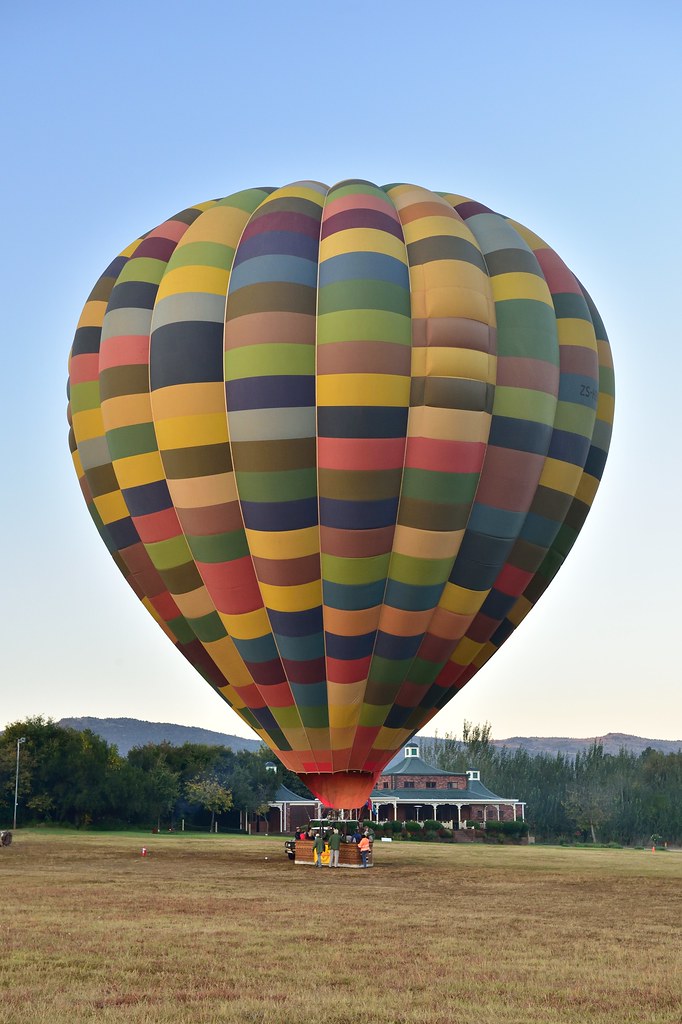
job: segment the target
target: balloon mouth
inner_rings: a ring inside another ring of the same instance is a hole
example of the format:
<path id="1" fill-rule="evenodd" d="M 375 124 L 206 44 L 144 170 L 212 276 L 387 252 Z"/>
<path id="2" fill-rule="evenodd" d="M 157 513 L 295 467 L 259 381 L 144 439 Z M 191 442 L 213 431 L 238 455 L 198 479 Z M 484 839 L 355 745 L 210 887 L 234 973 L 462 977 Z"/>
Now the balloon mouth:
<path id="1" fill-rule="evenodd" d="M 377 773 L 359 771 L 357 772 L 322 773 L 298 773 L 301 779 L 314 795 L 322 802 L 325 807 L 337 809 L 359 809 L 365 805 L 374 786 Z"/>

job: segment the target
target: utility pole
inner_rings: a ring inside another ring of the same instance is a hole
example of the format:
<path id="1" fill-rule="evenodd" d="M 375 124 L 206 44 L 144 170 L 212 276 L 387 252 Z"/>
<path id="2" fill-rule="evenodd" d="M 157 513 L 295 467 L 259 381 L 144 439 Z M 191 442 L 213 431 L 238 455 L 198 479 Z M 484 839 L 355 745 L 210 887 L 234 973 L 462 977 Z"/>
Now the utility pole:
<path id="1" fill-rule="evenodd" d="M 17 739 L 16 767 L 15 786 L 14 811 L 13 822 L 13 827 L 16 831 L 17 823 L 18 788 L 19 782 L 19 773 L 20 751 L 21 746 L 26 742 L 26 737 L 21 737 Z"/>

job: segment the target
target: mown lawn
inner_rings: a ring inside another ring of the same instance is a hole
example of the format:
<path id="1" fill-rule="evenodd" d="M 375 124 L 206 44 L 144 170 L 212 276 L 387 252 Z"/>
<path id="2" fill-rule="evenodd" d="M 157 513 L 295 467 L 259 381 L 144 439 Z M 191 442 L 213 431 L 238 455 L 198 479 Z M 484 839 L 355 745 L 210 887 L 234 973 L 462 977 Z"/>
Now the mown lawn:
<path id="1" fill-rule="evenodd" d="M 15 1024 L 62 1024 L 93 1020 L 146 1024 L 227 1022 L 282 1024 L 286 1022 L 440 1024 L 463 1021 L 485 1024 L 641 1024 L 679 1024 L 682 1020 L 682 854 L 531 847 L 431 846 L 404 843 L 376 844 L 376 867 L 366 872 L 293 866 L 283 854 L 282 840 L 265 838 L 55 834 L 29 830 L 16 832 L 13 846 L 0 850 L 0 1019 Z M 152 855 L 139 856 L 144 843 Z"/>

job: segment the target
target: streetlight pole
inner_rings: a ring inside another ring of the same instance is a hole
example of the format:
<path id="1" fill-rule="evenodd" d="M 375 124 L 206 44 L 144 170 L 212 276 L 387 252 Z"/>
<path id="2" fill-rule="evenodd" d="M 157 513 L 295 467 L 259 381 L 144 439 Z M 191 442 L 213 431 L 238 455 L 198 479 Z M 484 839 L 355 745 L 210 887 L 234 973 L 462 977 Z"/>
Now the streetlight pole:
<path id="1" fill-rule="evenodd" d="M 18 788 L 19 782 L 19 771 L 20 751 L 21 745 L 25 743 L 26 739 L 24 736 L 17 739 L 16 767 L 15 786 L 14 811 L 13 826 L 16 831 L 17 823 Z"/>

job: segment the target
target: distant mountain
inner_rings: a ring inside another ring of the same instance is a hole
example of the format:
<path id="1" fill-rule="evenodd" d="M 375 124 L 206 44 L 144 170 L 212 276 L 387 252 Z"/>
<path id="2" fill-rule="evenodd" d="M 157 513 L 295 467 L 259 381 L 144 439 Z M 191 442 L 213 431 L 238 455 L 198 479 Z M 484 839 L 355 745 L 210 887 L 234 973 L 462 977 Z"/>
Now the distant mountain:
<path id="1" fill-rule="evenodd" d="M 107 718 L 81 717 L 61 719 L 58 724 L 81 731 L 88 729 L 101 737 L 108 743 L 117 747 L 120 754 L 125 757 L 131 748 L 151 743 L 156 744 L 166 741 L 175 746 L 181 746 L 185 743 L 192 743 L 230 747 L 235 752 L 242 750 L 256 751 L 261 745 L 259 740 L 240 737 L 195 727 L 189 727 L 175 724 L 150 722 L 126 718 Z"/>
<path id="2" fill-rule="evenodd" d="M 261 746 L 260 741 L 199 728 L 167 723 L 158 723 L 126 718 L 105 718 L 84 717 L 60 719 L 60 725 L 81 730 L 89 729 L 116 747 L 123 757 L 134 747 L 166 741 L 175 746 L 180 746 L 185 743 L 229 746 L 233 751 L 246 750 L 255 751 Z M 674 741 L 644 738 L 622 733 L 610 733 L 604 736 L 585 738 L 553 737 L 524 737 L 518 736 L 492 741 L 495 747 L 505 747 L 510 750 L 522 748 L 533 754 L 546 753 L 552 755 L 560 753 L 570 757 L 589 747 L 597 740 L 602 744 L 606 753 L 617 754 L 622 747 L 638 755 L 649 746 L 666 754 L 682 750 L 682 739 Z M 438 743 L 438 737 L 418 736 L 417 740 L 429 744 Z"/>
<path id="3" fill-rule="evenodd" d="M 519 736 L 493 741 L 494 746 L 512 749 L 523 748 L 532 754 L 547 753 L 553 755 L 560 753 L 570 757 L 598 742 L 602 745 L 605 753 L 617 754 L 622 747 L 639 755 L 649 747 L 666 754 L 682 751 L 682 739 L 673 741 L 645 738 L 623 733 L 610 733 L 603 736 L 584 738 L 552 737 L 523 737 Z"/>

